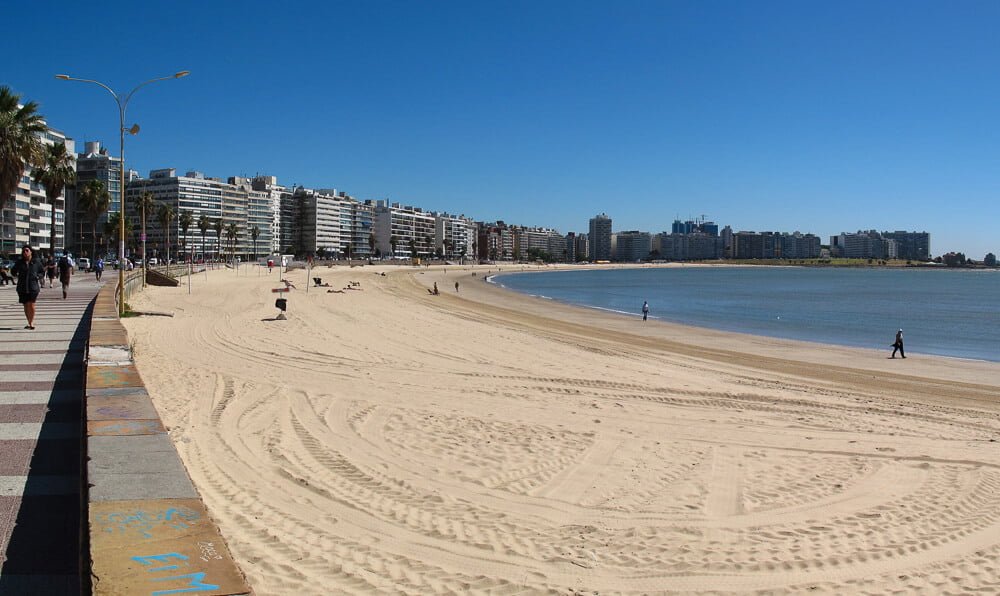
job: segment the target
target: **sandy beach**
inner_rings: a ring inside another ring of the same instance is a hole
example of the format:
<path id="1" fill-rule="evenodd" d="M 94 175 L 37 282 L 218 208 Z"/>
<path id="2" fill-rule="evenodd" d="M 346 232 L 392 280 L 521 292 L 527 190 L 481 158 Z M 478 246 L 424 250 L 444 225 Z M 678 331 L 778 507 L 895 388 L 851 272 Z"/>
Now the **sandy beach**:
<path id="1" fill-rule="evenodd" d="M 274 320 L 279 275 L 251 267 L 198 274 L 178 288 L 150 287 L 132 299 L 132 308 L 174 314 L 124 319 L 141 374 L 190 474 L 257 594 L 813 593 L 844 594 L 1000 592 L 1000 364 L 924 356 L 909 344 L 907 360 L 887 360 L 888 353 L 716 332 L 584 309 L 518 295 L 482 282 L 490 267 L 367 267 L 314 269 L 331 288 L 306 288 L 307 272 L 291 270 L 287 320 Z M 426 291 L 437 282 L 441 295 Z"/>

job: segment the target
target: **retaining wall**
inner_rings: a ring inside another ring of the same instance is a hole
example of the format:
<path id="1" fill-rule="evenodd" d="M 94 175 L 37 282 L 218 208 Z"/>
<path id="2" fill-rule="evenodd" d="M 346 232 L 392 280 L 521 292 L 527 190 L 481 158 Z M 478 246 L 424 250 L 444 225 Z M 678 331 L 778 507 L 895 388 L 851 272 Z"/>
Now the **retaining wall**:
<path id="1" fill-rule="evenodd" d="M 250 589 L 195 488 L 150 399 L 131 357 L 127 334 L 118 317 L 115 284 L 107 284 L 99 293 L 94 306 L 87 360 L 86 395 L 88 510 L 91 579 L 93 594 L 140 594 L 161 595 L 183 593 L 221 595 L 250 594 Z"/>

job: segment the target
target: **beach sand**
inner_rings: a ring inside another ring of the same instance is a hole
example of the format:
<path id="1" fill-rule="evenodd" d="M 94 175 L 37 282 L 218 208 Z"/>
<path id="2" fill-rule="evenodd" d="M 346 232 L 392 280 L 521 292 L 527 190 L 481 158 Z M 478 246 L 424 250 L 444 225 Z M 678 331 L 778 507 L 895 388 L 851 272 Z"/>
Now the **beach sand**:
<path id="1" fill-rule="evenodd" d="M 287 320 L 274 320 L 279 274 L 248 268 L 197 274 L 189 288 L 149 288 L 133 298 L 133 308 L 173 312 L 175 316 L 125 319 L 139 370 L 196 486 L 257 594 L 474 593 L 775 593 L 1000 592 L 1000 364 L 922 356 L 909 344 L 907 360 L 888 360 L 889 350 L 863 350 L 716 332 L 573 307 L 518 295 L 482 282 L 488 267 L 434 269 L 367 267 L 320 267 L 311 272 L 338 289 L 358 280 L 361 290 L 306 289 L 306 271 L 291 270 Z M 436 280 L 442 295 L 426 292 Z"/>

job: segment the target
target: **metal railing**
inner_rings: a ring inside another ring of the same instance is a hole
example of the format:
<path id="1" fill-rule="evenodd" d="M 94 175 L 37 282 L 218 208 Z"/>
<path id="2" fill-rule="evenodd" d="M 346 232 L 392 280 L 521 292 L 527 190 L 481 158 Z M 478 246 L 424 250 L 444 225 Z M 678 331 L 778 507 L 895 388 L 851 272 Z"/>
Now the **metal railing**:
<path id="1" fill-rule="evenodd" d="M 129 301 L 134 293 L 142 290 L 142 281 L 144 272 L 141 268 L 137 268 L 132 271 L 126 273 L 124 280 L 124 298 L 125 302 Z"/>

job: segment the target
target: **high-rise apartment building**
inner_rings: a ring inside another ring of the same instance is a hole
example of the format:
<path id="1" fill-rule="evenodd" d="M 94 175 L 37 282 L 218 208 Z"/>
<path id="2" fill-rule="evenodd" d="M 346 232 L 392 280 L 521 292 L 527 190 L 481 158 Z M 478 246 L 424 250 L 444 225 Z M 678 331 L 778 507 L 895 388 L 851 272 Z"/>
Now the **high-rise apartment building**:
<path id="1" fill-rule="evenodd" d="M 876 259 L 896 259 L 898 253 L 896 241 L 884 237 L 876 231 L 871 230 L 854 233 L 843 233 L 831 237 L 830 244 L 831 255 L 840 258 Z"/>
<path id="2" fill-rule="evenodd" d="M 516 260 L 527 259 L 533 254 L 545 253 L 550 259 L 561 261 L 565 260 L 565 238 L 555 230 L 549 228 L 516 226 L 510 226 L 512 236 L 512 258 Z"/>
<path id="3" fill-rule="evenodd" d="M 259 175 L 253 178 L 252 183 L 253 190 L 267 193 L 270 198 L 272 219 L 270 223 L 270 232 L 271 244 L 269 248 L 270 254 L 280 254 L 282 250 L 282 246 L 281 242 L 282 238 L 281 223 L 282 196 L 288 193 L 288 189 L 278 183 L 277 176 Z"/>
<path id="4" fill-rule="evenodd" d="M 383 201 L 374 201 L 374 223 L 373 227 L 376 238 L 376 247 L 385 255 L 391 255 L 396 258 L 408 258 L 414 255 L 423 259 L 434 255 L 435 217 L 419 208 Z"/>
<path id="5" fill-rule="evenodd" d="M 69 244 L 76 254 L 91 256 L 95 246 L 115 251 L 114 239 L 104 237 L 104 228 L 110 215 L 119 211 L 121 203 L 121 158 L 108 155 L 107 149 L 102 147 L 100 141 L 87 141 L 83 152 L 77 155 L 76 164 L 77 181 L 74 188 L 68 188 L 66 192 L 69 207 L 66 216 Z M 79 192 L 93 180 L 99 181 L 108 193 L 110 198 L 108 208 L 95 219 L 79 207 Z"/>
<path id="6" fill-rule="evenodd" d="M 591 261 L 607 261 L 612 259 L 612 219 L 603 213 L 590 219 L 589 234 L 589 257 Z"/>
<path id="7" fill-rule="evenodd" d="M 930 241 L 930 234 L 926 232 L 917 232 L 896 231 L 892 232 L 882 232 L 881 237 L 895 241 L 897 246 L 897 254 L 896 258 L 902 259 L 924 261 L 929 260 L 931 256 Z"/>
<path id="8" fill-rule="evenodd" d="M 16 253 L 18 245 L 29 244 L 38 251 L 48 253 L 54 248 L 57 252 L 63 250 L 65 245 L 65 207 L 67 203 L 66 191 L 52 206 L 46 195 L 44 188 L 31 180 L 31 168 L 26 168 L 11 200 L 6 202 L 0 214 L 0 254 L 8 255 Z M 75 156 L 75 143 L 62 132 L 48 127 L 39 137 L 42 143 L 47 146 L 64 143 L 70 156 Z M 55 209 L 56 245 L 52 248 L 50 233 L 52 225 L 53 208 Z"/>
<path id="9" fill-rule="evenodd" d="M 514 254 L 514 234 L 510 227 L 503 220 L 492 223 L 480 223 L 478 230 L 478 258 L 486 260 L 494 261 L 512 259 Z"/>
<path id="10" fill-rule="evenodd" d="M 238 255 L 249 255 L 253 248 L 251 229 L 256 225 L 259 232 L 257 252 L 262 254 L 270 244 L 271 199 L 268 193 L 252 190 L 250 180 L 245 178 L 232 178 L 232 184 L 217 178 L 206 177 L 200 172 L 192 171 L 178 177 L 174 168 L 151 170 L 149 178 L 133 180 L 126 187 L 126 215 L 132 220 L 133 236 L 130 246 L 136 251 L 141 249 L 140 214 L 135 202 L 143 192 L 151 193 L 155 207 L 146 216 L 147 256 L 164 256 L 169 246 L 171 256 L 177 255 L 180 250 L 195 256 L 217 257 L 232 250 Z M 157 216 L 161 204 L 173 208 L 174 216 L 165 229 Z M 182 213 L 190 213 L 193 222 L 185 234 L 180 224 Z M 203 215 L 211 222 L 204 234 L 198 224 Z M 228 239 L 228 230 L 235 224 L 236 236 L 234 243 Z M 222 224 L 221 234 L 215 230 L 216 221 Z"/>
<path id="11" fill-rule="evenodd" d="M 634 231 L 624 231 L 617 234 L 617 243 L 615 257 L 616 260 L 624 262 L 636 262 L 647 258 L 652 250 L 652 236 L 648 232 Z"/>
<path id="12" fill-rule="evenodd" d="M 462 215 L 457 216 L 444 213 L 435 213 L 435 251 L 443 255 L 445 259 L 463 258 L 474 255 L 474 250 L 478 228 L 474 221 Z"/>

